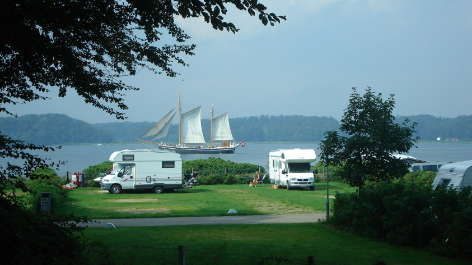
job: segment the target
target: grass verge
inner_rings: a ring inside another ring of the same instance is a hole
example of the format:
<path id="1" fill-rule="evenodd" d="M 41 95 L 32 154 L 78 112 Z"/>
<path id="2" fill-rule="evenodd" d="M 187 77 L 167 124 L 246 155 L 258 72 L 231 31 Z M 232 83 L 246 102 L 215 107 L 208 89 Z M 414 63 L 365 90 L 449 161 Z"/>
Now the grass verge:
<path id="1" fill-rule="evenodd" d="M 177 192 L 167 192 L 160 194 L 156 194 L 148 192 L 130 192 L 122 194 L 111 194 L 98 188 L 81 188 L 74 190 L 70 190 L 60 211 L 67 214 L 72 212 L 79 216 L 87 216 L 94 219 L 99 218 L 143 218 L 166 217 L 201 216 L 221 216 L 226 215 L 229 209 L 236 209 L 240 215 L 283 214 L 291 214 L 324 212 L 326 208 L 326 184 L 316 184 L 314 191 L 304 190 L 297 190 L 273 189 L 271 185 L 252 187 L 241 185 L 203 185 L 188 189 L 184 189 Z M 330 183 L 330 198 L 332 199 L 336 192 L 354 191 L 355 189 L 339 183 Z"/>
<path id="2" fill-rule="evenodd" d="M 294 264 L 306 264 L 309 255 L 314 256 L 317 264 L 375 264 L 382 261 L 389 265 L 398 264 L 468 264 L 457 260 L 452 260 L 434 255 L 421 250 L 398 246 L 389 245 L 374 239 L 365 238 L 335 230 L 330 227 L 320 223 L 304 224 L 277 224 L 241 225 L 185 226 L 151 227 L 119 227 L 115 229 L 87 228 L 84 235 L 91 240 L 99 240 L 121 255 L 114 256 L 118 264 L 123 264 L 131 262 L 138 264 L 157 264 L 161 261 L 172 263 L 177 261 L 177 250 L 179 245 L 185 245 L 187 263 L 197 264 L 214 263 L 215 255 L 222 260 L 221 264 L 251 264 L 263 257 L 281 257 L 288 260 Z M 193 260 L 207 260 L 202 263 Z"/>

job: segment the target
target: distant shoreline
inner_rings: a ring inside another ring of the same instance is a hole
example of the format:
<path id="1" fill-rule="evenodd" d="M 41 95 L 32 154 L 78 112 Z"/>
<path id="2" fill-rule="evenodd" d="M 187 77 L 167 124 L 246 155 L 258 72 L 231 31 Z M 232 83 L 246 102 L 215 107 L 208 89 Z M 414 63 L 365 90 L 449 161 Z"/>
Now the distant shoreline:
<path id="1" fill-rule="evenodd" d="M 55 144 L 51 144 L 46 146 L 78 146 L 85 145 L 83 146 L 94 145 L 98 146 L 103 145 L 140 145 L 147 146 L 141 142 L 128 142 L 124 143 L 87 143 Z M 245 141 L 246 144 L 313 144 L 320 143 L 320 141 L 312 142 L 249 142 Z M 472 143 L 472 141 L 420 141 L 417 143 L 428 143 L 447 144 L 463 144 Z M 175 143 L 169 143 L 172 144 L 177 144 Z"/>

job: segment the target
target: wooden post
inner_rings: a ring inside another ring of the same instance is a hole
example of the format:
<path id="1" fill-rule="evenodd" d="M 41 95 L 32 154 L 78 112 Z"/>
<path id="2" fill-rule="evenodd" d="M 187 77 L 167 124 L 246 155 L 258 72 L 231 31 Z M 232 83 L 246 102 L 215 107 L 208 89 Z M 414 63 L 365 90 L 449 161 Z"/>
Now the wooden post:
<path id="1" fill-rule="evenodd" d="M 314 256 L 308 256 L 308 265 L 314 265 L 315 263 Z"/>
<path id="2" fill-rule="evenodd" d="M 225 166 L 225 175 L 227 172 L 227 168 Z"/>
<path id="3" fill-rule="evenodd" d="M 180 245 L 179 248 L 179 265 L 185 265 L 185 249 L 183 245 Z"/>

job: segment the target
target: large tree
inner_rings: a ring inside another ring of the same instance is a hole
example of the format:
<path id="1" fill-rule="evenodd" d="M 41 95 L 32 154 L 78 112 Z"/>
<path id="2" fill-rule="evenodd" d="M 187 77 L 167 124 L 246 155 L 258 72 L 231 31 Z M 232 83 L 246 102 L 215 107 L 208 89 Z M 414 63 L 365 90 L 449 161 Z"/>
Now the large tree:
<path id="1" fill-rule="evenodd" d="M 65 97 L 68 90 L 73 89 L 88 102 L 119 119 L 124 119 L 127 107 L 124 101 L 124 90 L 139 90 L 124 83 L 119 77 L 126 75 L 135 75 L 138 70 L 145 68 L 157 74 L 163 73 L 172 77 L 178 75 L 172 68 L 173 63 L 187 65 L 179 55 L 194 55 L 195 45 L 183 44 L 190 38 L 175 22 L 177 17 L 186 18 L 201 18 L 217 30 L 225 30 L 235 33 L 239 30 L 233 23 L 224 20 L 229 5 L 248 12 L 252 17 L 257 14 L 262 23 L 273 25 L 285 17 L 266 12 L 266 7 L 257 0 L 85 0 L 1 0 L 0 5 L 0 73 L 0 112 L 14 115 L 8 111 L 8 105 L 48 99 L 51 87 L 57 87 L 59 97 Z M 20 149 L 33 146 L 0 135 L 0 154 L 3 158 L 9 155 L 8 149 L 17 144 Z M 162 35 L 173 37 L 174 43 L 159 43 Z M 9 170 L 1 170 L 1 181 L 8 181 Z M 29 175 L 33 168 L 23 167 L 23 174 Z M 36 146 L 32 149 L 50 150 L 46 147 Z M 11 170 L 16 176 L 19 169 Z M 14 158 L 23 154 L 13 153 Z"/>
<path id="2" fill-rule="evenodd" d="M 340 131 L 348 136 L 342 136 L 336 131 L 329 131 L 325 133 L 325 142 L 320 144 L 321 153 L 321 160 L 329 165 L 338 165 L 339 169 L 338 176 L 352 186 L 362 188 L 366 181 L 383 181 L 402 176 L 408 172 L 408 163 L 392 155 L 406 153 L 416 144 L 419 138 L 414 136 L 416 123 L 408 125 L 409 120 L 405 119 L 401 124 L 396 122 L 392 114 L 395 104 L 394 95 L 390 95 L 388 99 L 384 101 L 381 94 L 375 94 L 369 86 L 365 93 L 362 97 L 354 87 L 347 107 L 340 123 Z"/>
<path id="3" fill-rule="evenodd" d="M 163 73 L 171 77 L 178 75 L 172 68 L 173 63 L 187 65 L 180 55 L 194 55 L 195 45 L 183 43 L 190 38 L 176 23 L 176 18 L 201 18 L 217 30 L 226 30 L 234 33 L 238 31 L 235 25 L 224 20 L 228 6 L 233 6 L 259 18 L 264 25 L 276 23 L 285 18 L 266 12 L 266 7 L 257 0 L 1 0 L 0 8 L 0 112 L 13 115 L 8 109 L 9 105 L 47 99 L 52 87 L 58 88 L 58 97 L 64 97 L 70 89 L 75 90 L 85 101 L 120 119 L 124 119 L 127 107 L 124 101 L 124 91 L 139 89 L 124 83 L 119 77 L 126 75 L 134 75 L 143 68 L 158 74 Z M 72 221 L 82 220 L 76 218 L 46 219 L 39 215 L 32 215 L 21 207 L 22 202 L 11 190 L 19 189 L 28 191 L 23 182 L 17 180 L 17 176 L 36 177 L 31 174 L 36 169 L 55 165 L 28 153 L 32 150 L 53 151 L 51 147 L 35 145 L 16 140 L 0 134 L 0 158 L 23 158 L 23 164 L 0 167 L 0 225 L 6 229 L 1 239 L 14 247 L 1 251 L 9 264 L 34 260 L 40 263 L 53 263 L 54 256 L 57 263 L 67 263 L 57 257 L 61 252 L 64 257 L 74 260 L 73 254 L 51 247 L 52 256 L 42 259 L 27 253 L 43 253 L 42 248 L 35 252 L 35 244 L 50 246 L 55 238 L 47 229 L 35 227 L 49 227 L 54 231 L 66 230 L 60 237 L 73 240 L 74 232 L 80 230 Z M 159 43 L 162 36 L 172 37 L 171 43 Z M 52 242 L 39 242 L 44 237 L 50 238 Z M 33 227 L 27 223 L 40 224 Z M 23 223 L 17 222 L 21 218 Z M 66 247 L 71 245 L 61 244 Z"/>
<path id="4" fill-rule="evenodd" d="M 252 16 L 257 15 L 264 25 L 276 23 L 285 18 L 266 12 L 266 7 L 257 0 L 91 0 L 76 1 L 72 0 L 1 0 L 0 5 L 0 99 L 0 111 L 9 113 L 5 105 L 42 99 L 46 99 L 50 86 L 59 87 L 59 96 L 64 97 L 68 89 L 73 89 L 88 102 L 119 118 L 124 118 L 124 113 L 116 109 L 126 110 L 122 92 L 139 89 L 125 84 L 118 77 L 125 75 L 135 75 L 137 71 L 144 68 L 156 73 L 164 73 L 171 77 L 177 74 L 172 68 L 172 63 L 186 65 L 179 54 L 194 55 L 195 45 L 185 45 L 185 41 L 190 38 L 175 22 L 175 17 L 190 18 L 201 17 L 215 29 L 235 32 L 239 31 L 233 23 L 224 21 L 228 5 L 233 5 L 240 10 L 245 10 Z M 164 35 L 170 36 L 175 40 L 174 44 L 160 44 L 160 38 Z"/>

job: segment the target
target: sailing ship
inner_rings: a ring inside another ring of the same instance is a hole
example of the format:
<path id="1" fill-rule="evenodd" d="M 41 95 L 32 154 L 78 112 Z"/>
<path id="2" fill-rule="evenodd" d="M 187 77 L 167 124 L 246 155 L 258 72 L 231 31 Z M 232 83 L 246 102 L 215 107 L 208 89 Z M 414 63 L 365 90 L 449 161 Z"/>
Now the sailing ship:
<path id="1" fill-rule="evenodd" d="M 211 114 L 210 144 L 207 144 L 204 138 L 201 125 L 201 106 L 193 109 L 185 113 L 181 114 L 180 89 L 179 90 L 179 144 L 175 145 L 151 142 L 152 140 L 162 138 L 167 135 L 171 122 L 175 114 L 168 120 L 170 115 L 174 109 L 169 112 L 136 140 L 158 145 L 160 149 L 185 154 L 226 154 L 235 152 L 236 147 L 245 145 L 243 140 L 240 144 L 235 144 L 231 131 L 227 112 L 222 114 L 213 119 L 213 103 Z M 151 141 L 146 141 L 139 138 L 152 136 Z M 220 145 L 214 145 L 213 142 L 220 142 Z"/>

